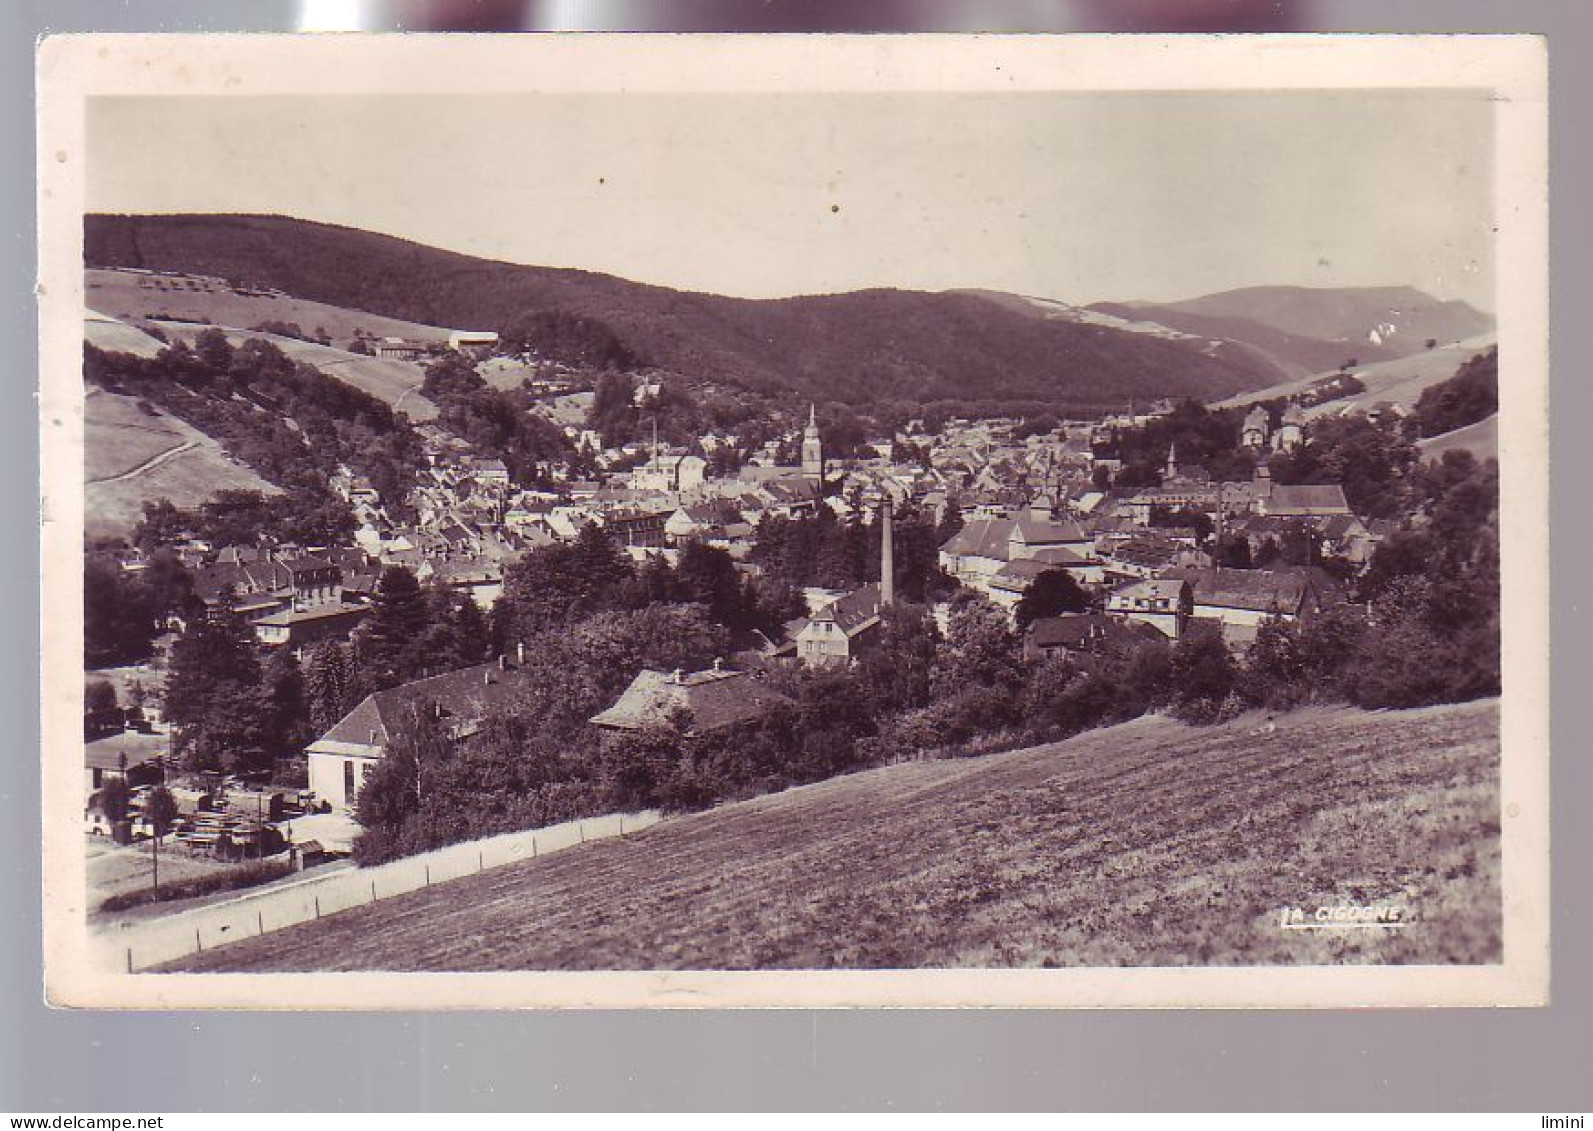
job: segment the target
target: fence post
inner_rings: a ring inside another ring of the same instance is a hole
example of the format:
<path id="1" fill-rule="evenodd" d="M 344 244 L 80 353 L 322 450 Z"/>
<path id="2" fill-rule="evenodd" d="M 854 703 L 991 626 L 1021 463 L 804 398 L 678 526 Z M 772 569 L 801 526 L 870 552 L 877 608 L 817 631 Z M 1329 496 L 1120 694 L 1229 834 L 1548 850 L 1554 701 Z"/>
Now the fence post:
<path id="1" fill-rule="evenodd" d="M 377 900 L 376 889 L 374 879 L 370 881 L 371 901 L 374 902 Z"/>
<path id="2" fill-rule="evenodd" d="M 195 925 L 196 953 L 202 953 L 202 941 L 199 927 Z"/>
<path id="3" fill-rule="evenodd" d="M 584 828 L 584 822 L 578 822 L 578 831 L 580 843 L 585 843 Z"/>
<path id="4" fill-rule="evenodd" d="M 478 850 L 478 874 L 484 871 L 484 855 L 482 850 Z"/>
<path id="5" fill-rule="evenodd" d="M 264 934 L 263 921 L 263 910 L 257 908 L 257 917 L 258 933 L 262 935 Z"/>
<path id="6" fill-rule="evenodd" d="M 321 916 L 321 909 L 318 895 L 314 896 L 315 918 L 318 920 Z"/>
<path id="7" fill-rule="evenodd" d="M 430 886 L 431 882 L 429 864 L 425 865 L 425 886 Z"/>
<path id="8" fill-rule="evenodd" d="M 618 818 L 618 836 L 624 837 L 623 814 L 620 814 Z"/>
<path id="9" fill-rule="evenodd" d="M 134 969 L 133 964 L 133 960 L 130 946 L 126 950 L 126 958 L 127 972 L 131 974 Z"/>
<path id="10" fill-rule="evenodd" d="M 532 840 L 533 858 L 537 858 L 538 854 L 537 838 L 533 835 Z"/>

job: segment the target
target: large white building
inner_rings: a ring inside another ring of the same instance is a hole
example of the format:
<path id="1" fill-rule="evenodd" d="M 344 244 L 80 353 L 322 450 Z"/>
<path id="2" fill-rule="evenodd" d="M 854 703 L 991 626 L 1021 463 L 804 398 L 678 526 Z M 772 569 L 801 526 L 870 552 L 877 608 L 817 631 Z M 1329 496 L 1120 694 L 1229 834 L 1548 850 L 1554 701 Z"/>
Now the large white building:
<path id="1" fill-rule="evenodd" d="M 524 678 L 519 666 L 502 660 L 410 682 L 368 696 L 307 750 L 309 786 L 318 799 L 329 804 L 334 811 L 353 811 L 359 789 L 387 752 L 392 743 L 417 725 L 417 713 L 430 713 L 449 741 L 460 742 L 476 733 L 490 708 L 512 702 Z"/>

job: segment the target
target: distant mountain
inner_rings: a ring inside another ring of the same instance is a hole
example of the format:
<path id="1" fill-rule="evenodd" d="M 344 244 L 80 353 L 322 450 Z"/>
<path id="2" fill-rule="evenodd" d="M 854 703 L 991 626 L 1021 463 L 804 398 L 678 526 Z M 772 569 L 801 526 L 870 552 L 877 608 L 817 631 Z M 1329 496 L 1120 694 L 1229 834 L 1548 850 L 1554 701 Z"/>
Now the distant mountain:
<path id="1" fill-rule="evenodd" d="M 1292 286 L 1257 286 L 1228 291 L 1175 303 L 1159 304 L 1138 303 L 1102 304 L 1113 309 L 1128 307 L 1137 317 L 1174 325 L 1185 316 L 1222 319 L 1241 319 L 1297 339 L 1310 339 L 1352 352 L 1316 369 L 1333 368 L 1351 355 L 1363 363 L 1416 354 L 1426 349 L 1429 338 L 1442 345 L 1493 331 L 1493 318 L 1461 301 L 1442 301 L 1412 287 L 1377 287 L 1315 288 Z M 1246 328 L 1232 324 L 1237 334 Z"/>
<path id="2" fill-rule="evenodd" d="M 1367 342 L 1356 344 L 1350 353 L 1346 342 L 1325 340 L 1290 333 L 1247 317 L 1191 313 L 1174 307 L 1112 303 L 1096 303 L 1089 310 L 1164 326 L 1188 333 L 1227 340 L 1248 345 L 1294 375 L 1315 374 L 1334 369 L 1352 356 L 1362 363 L 1392 359 L 1399 356 L 1392 348 Z"/>
<path id="3" fill-rule="evenodd" d="M 85 261 L 89 267 L 135 267 L 212 275 L 282 291 L 299 298 L 429 325 L 520 333 L 544 355 L 566 361 L 655 367 L 762 392 L 850 402 L 953 399 L 1101 405 L 1161 396 L 1219 397 L 1272 384 L 1292 375 L 1252 350 L 1175 335 L 1133 332 L 1105 319 L 1039 318 L 978 292 L 868 291 L 756 301 L 677 291 L 583 271 L 519 265 L 476 258 L 377 234 L 283 217 L 222 215 L 88 216 L 85 221 Z"/>

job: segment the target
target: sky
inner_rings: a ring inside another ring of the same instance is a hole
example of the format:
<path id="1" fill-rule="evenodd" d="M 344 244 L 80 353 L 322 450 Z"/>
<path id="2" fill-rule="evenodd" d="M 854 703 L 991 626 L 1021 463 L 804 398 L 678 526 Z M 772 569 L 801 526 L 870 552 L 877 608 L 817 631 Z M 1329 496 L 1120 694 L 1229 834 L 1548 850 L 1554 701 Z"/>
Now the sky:
<path id="1" fill-rule="evenodd" d="M 1353 92 L 688 95 L 567 95 L 120 97 L 90 99 L 87 204 L 90 212 L 269 212 L 378 231 L 440 247 L 512 262 L 593 270 L 672 287 L 748 297 L 839 292 L 881 285 L 934 291 L 975 286 L 1081 304 L 1104 300 L 1173 301 L 1247 285 L 1408 285 L 1494 311 L 1492 106 L 1472 91 L 1357 91 Z"/>

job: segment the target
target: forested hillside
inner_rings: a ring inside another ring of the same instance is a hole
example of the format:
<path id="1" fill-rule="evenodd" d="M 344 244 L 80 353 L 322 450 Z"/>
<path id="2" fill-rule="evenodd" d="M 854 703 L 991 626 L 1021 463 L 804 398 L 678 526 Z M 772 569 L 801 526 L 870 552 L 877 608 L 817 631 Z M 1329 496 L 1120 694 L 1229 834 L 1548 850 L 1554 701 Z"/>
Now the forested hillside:
<path id="1" fill-rule="evenodd" d="M 1498 352 L 1496 347 L 1472 358 L 1460 367 L 1452 378 L 1429 387 L 1423 391 L 1415 406 L 1419 430 L 1422 438 L 1435 437 L 1477 423 L 1498 411 Z"/>
<path id="2" fill-rule="evenodd" d="M 1115 404 L 1130 397 L 1221 396 L 1274 383 L 1285 375 L 1257 354 L 1124 332 L 1110 327 L 1029 318 L 974 294 L 882 290 L 758 301 L 681 292 L 581 271 L 508 264 L 452 253 L 376 234 L 282 217 L 193 215 L 133 216 L 92 215 L 86 218 L 85 256 L 88 266 L 147 268 L 205 274 L 275 288 L 301 298 L 433 325 L 499 330 L 510 342 L 527 342 L 545 357 L 587 366 L 654 367 L 765 392 L 856 403 L 885 399 L 923 401 L 942 399 L 1039 400 L 1060 405 Z"/>

